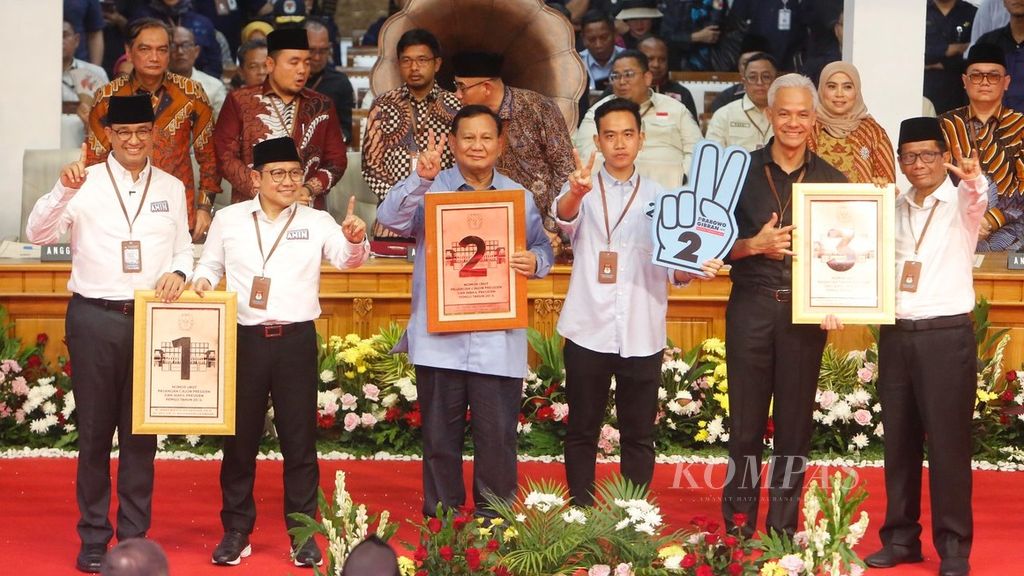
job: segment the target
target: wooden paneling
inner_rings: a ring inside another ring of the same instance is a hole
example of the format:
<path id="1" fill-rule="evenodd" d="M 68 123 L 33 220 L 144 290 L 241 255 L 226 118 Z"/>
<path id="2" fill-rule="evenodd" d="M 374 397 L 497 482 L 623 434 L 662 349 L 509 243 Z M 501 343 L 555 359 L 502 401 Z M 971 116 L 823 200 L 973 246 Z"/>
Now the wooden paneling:
<path id="1" fill-rule="evenodd" d="M 392 322 L 404 325 L 409 318 L 412 286 L 411 264 L 401 260 L 373 259 L 361 268 L 349 271 L 339 271 L 327 266 L 323 268 L 320 300 L 323 312 L 316 326 L 322 334 L 371 334 Z M 15 334 L 27 343 L 34 341 L 38 333 L 45 332 L 50 338 L 47 355 L 51 361 L 67 351 L 64 344 L 64 319 L 69 293 L 66 288 L 71 265 L 0 260 L 0 302 L 13 320 Z M 694 282 L 688 287 L 671 289 L 666 322 L 669 337 L 678 347 L 689 348 L 710 336 L 725 338 L 725 306 L 731 289 L 727 275 L 708 282 Z M 991 304 L 990 318 L 994 329 L 1010 328 L 1012 337 L 1006 356 L 1007 367 L 1019 367 L 1024 359 L 1024 274 L 1005 270 L 1006 255 L 996 254 L 987 256 L 982 267 L 974 272 L 977 296 L 987 298 Z M 553 333 L 564 302 L 571 270 L 569 266 L 557 264 L 547 278 L 528 282 L 530 325 L 547 335 Z M 843 350 L 861 349 L 871 343 L 871 336 L 865 327 L 850 326 L 845 331 L 831 334 L 829 340 Z"/>

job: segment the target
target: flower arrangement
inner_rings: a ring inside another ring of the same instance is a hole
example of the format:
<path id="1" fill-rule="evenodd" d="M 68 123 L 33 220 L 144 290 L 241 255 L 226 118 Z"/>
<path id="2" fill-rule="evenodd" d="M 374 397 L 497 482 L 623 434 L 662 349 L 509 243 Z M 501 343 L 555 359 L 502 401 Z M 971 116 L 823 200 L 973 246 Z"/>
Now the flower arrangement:
<path id="1" fill-rule="evenodd" d="M 881 424 L 881 405 L 878 399 L 875 386 L 878 376 L 877 345 L 873 344 L 866 350 L 841 353 L 830 344 L 824 350 L 815 400 L 816 404 L 812 417 L 820 425 L 812 440 L 812 448 L 826 453 L 858 453 L 882 438 L 884 430 Z"/>
<path id="2" fill-rule="evenodd" d="M 703 516 L 694 517 L 690 522 L 691 528 L 680 544 L 673 544 L 658 551 L 664 567 L 670 574 L 683 574 L 687 576 L 707 576 L 724 575 L 735 576 L 752 575 L 757 573 L 756 562 L 752 555 L 755 544 L 743 535 L 742 528 L 748 522 L 744 514 L 736 514 L 733 519 L 735 527 L 732 533 L 726 532 L 718 523 Z"/>
<path id="3" fill-rule="evenodd" d="M 300 513 L 289 514 L 290 518 L 301 524 L 288 530 L 299 547 L 316 534 L 324 536 L 328 542 L 326 574 L 333 576 L 340 575 L 346 559 L 353 549 L 366 538 L 371 535 L 370 526 L 377 525 L 373 533 L 383 541 L 388 541 L 397 530 L 397 526 L 388 523 L 389 515 L 388 511 L 382 511 L 379 515 L 369 516 L 365 505 L 356 505 L 346 487 L 345 472 L 338 470 L 335 477 L 335 489 L 333 502 L 327 502 L 322 489 L 318 490 L 319 508 L 321 516 L 320 521 Z M 319 576 L 322 572 L 315 566 L 315 573 Z"/>
<path id="4" fill-rule="evenodd" d="M 412 563 L 406 565 L 404 574 L 416 576 L 511 576 L 511 572 L 499 564 L 502 546 L 516 535 L 505 526 L 503 519 L 474 518 L 470 510 L 445 509 L 439 504 L 434 517 L 426 519 L 418 526 L 420 537 L 417 546 L 408 548 L 414 553 Z"/>
<path id="5" fill-rule="evenodd" d="M 760 571 L 760 576 L 796 576 L 802 574 L 810 576 L 861 576 L 866 566 L 852 550 L 866 533 L 869 522 L 867 513 L 859 510 L 868 493 L 856 484 L 856 478 L 838 472 L 831 478 L 831 489 L 827 490 L 815 481 L 811 482 L 805 495 L 803 507 L 803 529 L 792 536 L 777 533 L 761 534 L 757 547 L 763 551 L 765 560 Z"/>
<path id="6" fill-rule="evenodd" d="M 712 337 L 685 353 L 670 343 L 662 369 L 662 388 L 659 395 L 662 404 L 659 411 L 659 440 L 665 445 L 678 444 L 697 447 L 704 445 L 725 445 L 728 441 L 728 384 L 724 342 Z"/>

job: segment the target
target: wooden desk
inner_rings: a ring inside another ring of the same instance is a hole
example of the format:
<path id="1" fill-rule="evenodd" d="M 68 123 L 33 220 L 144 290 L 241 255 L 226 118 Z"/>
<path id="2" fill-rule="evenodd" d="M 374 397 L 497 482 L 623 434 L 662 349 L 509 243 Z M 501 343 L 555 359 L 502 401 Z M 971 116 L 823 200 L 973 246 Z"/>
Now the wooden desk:
<path id="1" fill-rule="evenodd" d="M 316 322 L 318 330 L 322 335 L 356 333 L 366 337 L 392 321 L 403 325 L 409 317 L 412 285 L 412 265 L 403 260 L 371 259 L 365 266 L 351 271 L 339 271 L 329 266 L 323 268 L 320 298 L 323 316 Z M 15 334 L 25 342 L 33 342 L 38 333 L 45 332 L 50 336 L 47 357 L 53 361 L 58 354 L 67 354 L 64 342 L 64 316 L 70 294 L 66 288 L 70 264 L 0 260 L 0 303 L 8 312 L 15 326 Z M 731 285 L 725 275 L 708 282 L 694 282 L 689 287 L 671 290 L 667 316 L 668 337 L 677 345 L 684 348 L 690 347 L 709 337 L 725 338 L 725 308 Z M 1010 328 L 1012 338 L 1006 354 L 1007 368 L 1020 366 L 1024 358 L 1024 272 L 1007 271 L 1005 254 L 987 255 L 982 267 L 975 270 L 974 283 L 977 294 L 991 302 L 990 320 L 995 328 Z M 530 325 L 548 335 L 553 332 L 568 286 L 571 267 L 557 264 L 547 278 L 529 281 Z M 871 336 L 864 327 L 851 327 L 832 336 L 831 341 L 842 350 L 862 349 L 871 343 Z"/>

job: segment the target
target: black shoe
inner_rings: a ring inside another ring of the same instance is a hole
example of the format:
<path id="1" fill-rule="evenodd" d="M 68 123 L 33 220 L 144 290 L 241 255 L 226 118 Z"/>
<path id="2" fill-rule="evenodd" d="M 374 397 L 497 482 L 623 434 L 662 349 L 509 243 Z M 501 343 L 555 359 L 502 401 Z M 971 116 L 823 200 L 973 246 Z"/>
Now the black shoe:
<path id="1" fill-rule="evenodd" d="M 212 558 L 213 563 L 219 565 L 238 565 L 241 558 L 248 557 L 251 553 L 251 548 L 247 535 L 236 531 L 227 531 L 213 553 Z"/>
<path id="2" fill-rule="evenodd" d="M 107 549 L 106 544 L 82 544 L 76 560 L 76 566 L 77 570 L 87 573 L 99 573 L 101 569 L 101 563 Z"/>
<path id="3" fill-rule="evenodd" d="M 322 555 L 314 539 L 311 537 L 300 547 L 296 549 L 293 543 L 292 554 L 294 565 L 298 567 L 307 567 L 320 566 L 322 563 Z"/>
<path id="4" fill-rule="evenodd" d="M 920 550 L 898 545 L 891 545 L 884 547 L 880 550 L 866 557 L 864 560 L 867 565 L 874 568 L 890 568 L 900 564 L 911 563 L 918 563 L 924 561 Z"/>
<path id="5" fill-rule="evenodd" d="M 965 558 L 955 557 L 957 558 L 945 558 L 941 560 L 939 571 L 940 576 L 966 576 L 970 571 L 969 561 Z"/>

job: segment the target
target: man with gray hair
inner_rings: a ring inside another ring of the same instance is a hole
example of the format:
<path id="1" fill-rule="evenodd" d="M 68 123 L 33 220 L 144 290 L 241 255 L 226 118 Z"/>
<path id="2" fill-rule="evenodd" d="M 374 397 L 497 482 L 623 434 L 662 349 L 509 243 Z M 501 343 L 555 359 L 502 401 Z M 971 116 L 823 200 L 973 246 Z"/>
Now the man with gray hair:
<path id="1" fill-rule="evenodd" d="M 794 324 L 791 317 L 792 209 L 792 184 L 802 182 L 845 183 L 845 176 L 809 150 L 806 144 L 816 117 L 817 91 L 808 77 L 790 73 L 775 80 L 769 89 L 766 115 L 775 134 L 765 147 L 752 152 L 748 173 L 735 211 L 739 238 L 728 256 L 733 284 L 726 312 L 726 357 L 730 384 L 728 392 L 731 419 L 728 480 L 724 488 L 722 510 L 728 531 L 740 526 L 746 536 L 752 536 L 756 528 L 761 482 L 761 459 L 773 398 L 774 442 L 768 475 L 769 508 L 765 528 L 793 535 L 796 527 L 813 423 L 812 416 L 821 357 L 826 339 L 826 330 L 840 327 L 833 317 L 820 326 Z"/>
<path id="2" fill-rule="evenodd" d="M 102 576 L 169 576 L 169 569 L 167 557 L 161 547 L 153 541 L 142 538 L 132 538 L 120 542 L 104 556 L 100 572 Z"/>

